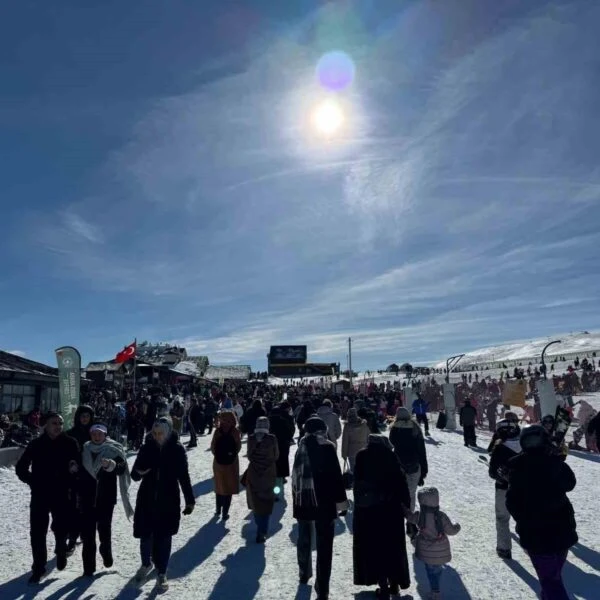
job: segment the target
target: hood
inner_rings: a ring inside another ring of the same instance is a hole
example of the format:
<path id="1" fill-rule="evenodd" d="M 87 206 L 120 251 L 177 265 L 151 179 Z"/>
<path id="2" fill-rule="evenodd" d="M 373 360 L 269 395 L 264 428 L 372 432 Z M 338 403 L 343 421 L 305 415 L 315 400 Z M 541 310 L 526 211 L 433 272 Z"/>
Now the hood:
<path id="1" fill-rule="evenodd" d="M 424 487 L 419 490 L 417 495 L 419 504 L 423 507 L 435 508 L 439 507 L 439 493 L 436 487 Z"/>
<path id="2" fill-rule="evenodd" d="M 396 429 L 403 429 L 412 430 L 415 426 L 417 427 L 419 426 L 414 423 L 411 418 L 411 420 L 397 420 L 393 423 L 392 427 Z"/>
<path id="3" fill-rule="evenodd" d="M 88 413 L 90 416 L 90 423 L 88 427 L 92 424 L 95 414 L 94 410 L 91 406 L 85 405 L 79 405 L 75 412 L 73 421 L 74 427 L 80 427 L 81 425 L 79 419 L 82 414 Z"/>
<path id="4" fill-rule="evenodd" d="M 317 409 L 317 414 L 320 416 L 324 415 L 333 414 L 333 412 L 332 408 L 323 405 Z"/>
<path id="5" fill-rule="evenodd" d="M 366 424 L 366 420 L 357 417 L 357 419 L 352 421 L 348 420 L 346 425 L 349 427 L 353 428 L 357 428 L 361 427 Z"/>

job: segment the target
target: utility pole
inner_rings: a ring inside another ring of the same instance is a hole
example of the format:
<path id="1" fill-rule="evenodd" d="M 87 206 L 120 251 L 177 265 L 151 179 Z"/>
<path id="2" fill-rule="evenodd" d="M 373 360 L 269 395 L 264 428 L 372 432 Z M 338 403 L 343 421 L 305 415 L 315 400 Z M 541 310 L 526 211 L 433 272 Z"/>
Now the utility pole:
<path id="1" fill-rule="evenodd" d="M 348 355 L 349 369 L 349 379 L 351 387 L 352 387 L 353 381 L 352 360 L 352 342 L 351 338 L 348 339 L 349 351 Z"/>

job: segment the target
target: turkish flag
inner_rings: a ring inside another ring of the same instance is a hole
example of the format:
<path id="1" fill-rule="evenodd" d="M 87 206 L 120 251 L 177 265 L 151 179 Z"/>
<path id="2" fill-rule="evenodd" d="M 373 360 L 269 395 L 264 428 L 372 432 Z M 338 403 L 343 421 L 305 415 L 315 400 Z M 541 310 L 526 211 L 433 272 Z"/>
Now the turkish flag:
<path id="1" fill-rule="evenodd" d="M 115 360 L 118 363 L 124 363 L 131 359 L 135 358 L 136 354 L 136 350 L 137 344 L 135 342 L 125 347 L 122 352 L 117 353 Z"/>

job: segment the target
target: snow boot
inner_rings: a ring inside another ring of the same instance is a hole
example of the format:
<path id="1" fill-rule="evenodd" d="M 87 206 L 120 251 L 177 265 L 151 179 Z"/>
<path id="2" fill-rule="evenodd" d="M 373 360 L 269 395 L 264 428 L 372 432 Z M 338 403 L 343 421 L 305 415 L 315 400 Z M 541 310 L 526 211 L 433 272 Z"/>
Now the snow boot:
<path id="1" fill-rule="evenodd" d="M 64 553 L 60 552 L 62 553 L 56 555 L 56 567 L 58 571 L 62 571 L 66 568 L 67 564 L 67 555 L 65 551 Z"/>
<path id="2" fill-rule="evenodd" d="M 134 578 L 137 583 L 140 583 L 145 580 L 152 569 L 152 565 L 147 565 L 149 566 L 142 565 L 138 570 Z"/>
<path id="3" fill-rule="evenodd" d="M 169 584 L 167 578 L 165 574 L 159 574 L 158 573 L 156 586 L 160 592 L 166 592 L 169 588 Z"/>
<path id="4" fill-rule="evenodd" d="M 46 569 L 45 568 L 43 569 L 37 569 L 33 570 L 32 574 L 29 579 L 28 582 L 29 584 L 34 585 L 40 583 L 40 582 L 42 578 L 46 573 Z"/>
<path id="5" fill-rule="evenodd" d="M 512 555 L 511 550 L 497 548 L 497 554 L 501 559 L 506 560 L 512 560 Z"/>

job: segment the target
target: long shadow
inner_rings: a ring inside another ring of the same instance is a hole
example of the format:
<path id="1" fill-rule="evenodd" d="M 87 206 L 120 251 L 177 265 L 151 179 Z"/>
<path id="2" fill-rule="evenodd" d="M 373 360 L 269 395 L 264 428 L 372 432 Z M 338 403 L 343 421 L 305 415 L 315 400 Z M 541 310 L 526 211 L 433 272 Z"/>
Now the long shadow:
<path id="1" fill-rule="evenodd" d="M 568 561 L 563 570 L 563 579 L 567 590 L 570 594 L 574 594 L 582 598 L 590 598 L 597 597 L 600 586 L 600 575 L 585 572 Z"/>
<path id="2" fill-rule="evenodd" d="M 346 524 L 340 518 L 336 518 L 334 526 L 334 536 L 342 535 L 346 530 Z M 296 546 L 298 541 L 298 526 L 297 521 L 295 521 L 290 532 L 288 537 L 293 545 Z M 312 551 L 316 551 L 316 534 L 315 529 L 313 524 L 311 540 L 312 538 Z"/>
<path id="3" fill-rule="evenodd" d="M 93 583 L 104 576 L 116 572 L 114 571 L 104 571 L 97 574 L 93 577 L 80 577 L 67 583 L 67 584 L 52 594 L 46 597 L 45 600 L 73 600 L 80 599 Z"/>
<path id="4" fill-rule="evenodd" d="M 308 585 L 299 584 L 294 600 L 310 600 L 312 592 L 312 586 Z"/>
<path id="5" fill-rule="evenodd" d="M 532 575 L 520 564 L 513 560 L 505 561 L 505 565 L 513 571 L 521 580 L 525 582 L 536 595 L 537 598 L 541 592 L 541 588 L 537 579 Z"/>
<path id="6" fill-rule="evenodd" d="M 347 513 L 344 518 L 346 526 L 350 534 L 353 535 L 353 516 L 354 512 L 353 511 L 353 506 L 351 502 L 351 508 Z"/>
<path id="7" fill-rule="evenodd" d="M 168 572 L 171 579 L 176 579 L 184 577 L 190 573 L 208 559 L 217 545 L 218 545 L 229 531 L 222 523 L 218 523 L 214 517 L 202 526 L 186 543 L 184 546 L 171 555 Z"/>
<path id="8" fill-rule="evenodd" d="M 597 571 L 600 572 L 600 553 L 594 550 L 587 547 L 580 543 L 579 543 L 571 548 L 571 552 L 578 558 Z"/>
<path id="9" fill-rule="evenodd" d="M 430 437 L 426 437 L 425 439 L 425 443 L 429 445 L 438 446 L 442 445 L 445 443 Z"/>
<path id="10" fill-rule="evenodd" d="M 600 463 L 600 454 L 594 454 L 583 452 L 577 452 L 569 449 L 568 457 L 572 457 L 593 462 Z"/>
<path id="11" fill-rule="evenodd" d="M 194 497 L 197 498 L 210 493 L 214 490 L 214 478 L 210 478 L 203 481 L 197 482 L 193 487 Z"/>
<path id="12" fill-rule="evenodd" d="M 38 584 L 34 586 L 28 586 L 28 579 L 32 573 L 28 572 L 0 585 L 0 598 L 26 600 L 31 600 L 38 597 L 44 590 L 47 587 L 59 579 L 53 578 L 47 577 Z"/>
<path id="13" fill-rule="evenodd" d="M 457 571 L 450 566 L 445 565 L 441 581 L 441 586 L 444 597 L 451 598 L 458 600 L 473 600 Z M 414 572 L 417 584 L 417 592 L 419 597 L 426 598 L 430 592 L 430 588 L 424 564 L 413 555 L 413 564 Z"/>
<path id="14" fill-rule="evenodd" d="M 486 448 L 482 448 L 477 446 L 478 447 L 469 447 L 469 449 L 476 453 L 488 455 L 488 452 Z"/>
<path id="15" fill-rule="evenodd" d="M 227 556 L 220 564 L 225 568 L 207 600 L 220 600 L 224 598 L 236 598 L 236 600 L 253 600 L 260 587 L 260 578 L 264 572 L 266 564 L 265 555 L 265 544 L 250 543 L 241 547 L 234 553 Z M 253 528 L 248 524 L 242 528 L 242 537 L 248 539 L 252 534 L 249 530 Z"/>
<path id="16" fill-rule="evenodd" d="M 374 591 L 363 590 L 354 594 L 354 600 L 373 600 L 376 596 Z M 413 595 L 406 595 L 403 593 L 401 597 L 402 600 L 414 600 Z M 423 596 L 424 599 L 427 596 Z"/>

